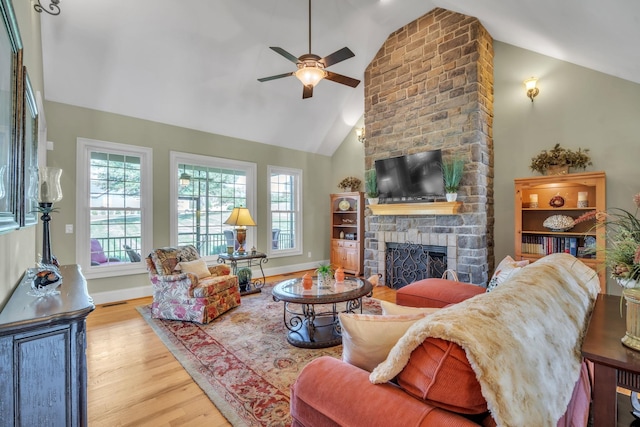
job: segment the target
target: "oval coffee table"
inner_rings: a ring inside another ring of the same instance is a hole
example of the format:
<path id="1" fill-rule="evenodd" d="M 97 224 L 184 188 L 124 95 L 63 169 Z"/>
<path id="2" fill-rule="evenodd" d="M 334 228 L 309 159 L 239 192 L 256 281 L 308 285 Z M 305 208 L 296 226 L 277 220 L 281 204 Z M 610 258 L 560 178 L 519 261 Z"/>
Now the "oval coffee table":
<path id="1" fill-rule="evenodd" d="M 362 314 L 362 296 L 371 295 L 373 287 L 367 280 L 353 277 L 345 278 L 344 282 L 337 283 L 332 279 L 325 283 L 318 284 L 317 277 L 313 277 L 313 287 L 309 290 L 304 289 L 300 278 L 286 280 L 276 285 L 272 291 L 274 301 L 284 301 L 284 311 L 283 316 L 285 325 L 289 331 L 287 335 L 288 342 L 294 346 L 304 348 L 321 348 L 335 346 L 342 343 L 341 330 L 338 316 L 340 312 L 355 312 L 358 308 Z"/>

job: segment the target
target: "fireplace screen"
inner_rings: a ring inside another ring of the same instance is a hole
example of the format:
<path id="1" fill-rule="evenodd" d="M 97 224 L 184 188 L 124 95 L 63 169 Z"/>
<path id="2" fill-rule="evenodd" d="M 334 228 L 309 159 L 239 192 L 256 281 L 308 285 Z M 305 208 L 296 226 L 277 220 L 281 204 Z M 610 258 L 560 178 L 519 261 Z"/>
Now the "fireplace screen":
<path id="1" fill-rule="evenodd" d="M 414 244 L 412 243 L 387 243 L 386 252 L 385 272 L 386 276 L 386 285 L 394 289 L 398 289 L 419 280 L 430 278 L 441 278 L 447 268 L 447 262 L 446 247 L 440 246 Z"/>

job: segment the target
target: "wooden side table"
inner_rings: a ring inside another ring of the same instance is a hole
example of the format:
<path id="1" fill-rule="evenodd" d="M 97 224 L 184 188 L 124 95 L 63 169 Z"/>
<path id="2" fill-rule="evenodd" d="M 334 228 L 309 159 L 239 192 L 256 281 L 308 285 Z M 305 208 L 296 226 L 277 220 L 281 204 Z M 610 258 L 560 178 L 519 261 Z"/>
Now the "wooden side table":
<path id="1" fill-rule="evenodd" d="M 625 316 L 626 306 L 621 317 L 620 308 L 620 296 L 600 294 L 597 298 L 595 307 L 582 348 L 582 355 L 594 364 L 594 378 L 592 411 L 594 426 L 601 427 L 616 427 L 618 423 L 617 398 L 616 387 L 620 386 L 633 391 L 640 391 L 640 352 L 632 350 L 622 345 L 621 340 L 626 331 Z"/>
<path id="2" fill-rule="evenodd" d="M 247 252 L 244 254 L 239 254 L 235 253 L 229 254 L 219 254 L 217 262 L 220 263 L 226 263 L 227 261 L 230 263 L 233 274 L 237 274 L 238 264 L 251 268 L 253 266 L 258 266 L 260 269 L 262 277 L 249 282 L 248 284 L 240 285 L 240 294 L 245 295 L 259 293 L 266 282 L 266 278 L 262 267 L 264 263 L 269 262 L 266 253 L 256 252 L 255 253 Z"/>
<path id="3" fill-rule="evenodd" d="M 88 293 L 86 281 L 77 265 L 67 265 L 59 268 L 63 281 L 59 288 L 60 294 L 35 298 L 27 294 L 31 289 L 29 280 L 24 276 L 0 314 L 0 426 L 56 426 L 79 427 L 87 426 L 87 401 L 86 330 L 85 319 L 94 308 L 93 301 Z"/>

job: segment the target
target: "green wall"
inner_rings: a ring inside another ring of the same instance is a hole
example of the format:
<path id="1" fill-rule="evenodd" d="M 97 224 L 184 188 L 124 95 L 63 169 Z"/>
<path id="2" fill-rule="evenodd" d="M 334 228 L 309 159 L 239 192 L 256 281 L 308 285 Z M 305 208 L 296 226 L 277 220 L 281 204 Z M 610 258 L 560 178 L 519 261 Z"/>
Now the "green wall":
<path id="1" fill-rule="evenodd" d="M 636 211 L 631 197 L 640 191 L 640 170 L 637 159 L 640 149 L 640 85 L 499 42 L 494 42 L 494 95 L 495 207 L 495 252 L 497 261 L 514 252 L 514 178 L 532 176 L 529 166 L 531 158 L 544 149 L 551 149 L 557 142 L 568 148 L 589 148 L 593 163 L 586 171 L 605 171 L 607 176 L 607 206 Z M 541 91 L 532 103 L 526 96 L 522 81 L 531 76 L 539 78 L 538 86 Z M 619 287 L 609 282 L 608 293 L 619 293 Z"/>
<path id="2" fill-rule="evenodd" d="M 532 176 L 529 166 L 530 158 L 558 142 L 568 148 L 590 148 L 594 165 L 586 170 L 604 170 L 607 174 L 607 205 L 633 210 L 632 195 L 640 191 L 640 172 L 634 157 L 638 153 L 640 129 L 640 85 L 499 42 L 495 42 L 494 84 L 495 210 L 495 252 L 497 260 L 513 252 L 514 232 L 513 204 L 513 178 Z M 59 205 L 61 212 L 52 220 L 52 238 L 54 254 L 64 263 L 75 263 L 75 234 L 64 234 L 64 224 L 75 223 L 75 156 L 76 138 L 80 137 L 154 147 L 154 246 L 166 245 L 169 241 L 168 157 L 171 150 L 257 162 L 258 168 L 258 224 L 266 222 L 266 168 L 268 164 L 299 168 L 304 171 L 304 255 L 295 257 L 275 258 L 269 261 L 269 269 L 316 262 L 329 258 L 327 198 L 330 193 L 339 191 L 336 184 L 349 174 L 362 178 L 364 171 L 364 147 L 351 132 L 331 158 L 186 129 L 47 101 L 45 107 L 49 140 L 54 141 L 56 149 L 48 152 L 48 164 L 64 168 L 63 181 L 64 199 Z M 4 303 L 25 269 L 33 265 L 40 247 L 39 226 L 0 235 L 0 269 L 3 279 L 0 283 L 0 307 Z M 13 2 L 24 45 L 24 58 L 35 90 L 43 93 L 42 62 L 39 25 L 40 17 L 26 0 Z M 90 292 L 96 292 L 148 285 L 146 274 L 122 278 L 90 280 Z M 532 75 L 538 77 L 540 93 L 533 104 L 526 98 L 522 81 Z M 258 248 L 268 240 L 266 228 L 258 228 Z M 609 284 L 609 293 L 619 293 L 617 286 Z"/>
<path id="3" fill-rule="evenodd" d="M 32 227 L 0 235 L 0 274 L 2 278 L 0 282 L 0 308 L 2 308 L 20 279 L 25 269 L 29 267 L 33 267 L 36 260 L 36 227 Z M 40 15 L 34 11 L 31 1 L 13 1 L 14 10 L 18 24 L 23 45 L 23 63 L 27 68 L 34 91 L 43 91 L 42 52 L 40 39 Z"/>
<path id="4" fill-rule="evenodd" d="M 348 176 L 353 176 L 359 178 L 363 183 L 360 191 L 364 191 L 364 161 L 365 145 L 357 140 L 355 129 L 364 127 L 364 119 L 360 118 L 346 138 L 334 153 L 332 157 L 332 175 L 330 184 L 330 192 L 335 193 L 344 191 L 338 187 L 338 183 Z"/>
<path id="5" fill-rule="evenodd" d="M 314 265 L 329 258 L 329 221 L 327 204 L 330 182 L 331 161 L 330 157 L 196 131 L 169 125 L 52 102 L 45 102 L 48 125 L 48 139 L 54 142 L 54 150 L 47 153 L 48 165 L 63 168 L 62 184 L 64 197 L 57 205 L 60 209 L 51 222 L 51 235 L 53 252 L 62 264 L 75 263 L 75 234 L 64 234 L 65 224 L 75 224 L 76 141 L 78 137 L 142 146 L 153 148 L 153 210 L 153 247 L 168 246 L 170 241 L 169 230 L 169 154 L 170 150 L 253 162 L 257 163 L 257 213 L 252 213 L 257 223 L 258 249 L 263 248 L 271 241 L 267 227 L 267 166 L 271 165 L 303 169 L 303 254 L 299 256 L 272 258 L 266 267 L 270 269 L 308 263 Z M 89 280 L 89 290 L 94 293 L 149 285 L 147 274 L 129 276 Z"/>

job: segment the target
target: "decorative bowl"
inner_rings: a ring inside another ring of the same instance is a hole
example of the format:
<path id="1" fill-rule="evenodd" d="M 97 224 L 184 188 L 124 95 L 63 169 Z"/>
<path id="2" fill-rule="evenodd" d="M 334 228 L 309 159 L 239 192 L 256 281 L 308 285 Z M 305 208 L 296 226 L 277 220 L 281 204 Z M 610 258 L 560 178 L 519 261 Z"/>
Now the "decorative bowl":
<path id="1" fill-rule="evenodd" d="M 31 291 L 28 292 L 29 295 L 38 297 L 52 295 L 56 295 L 61 292 L 56 289 L 62 284 L 62 278 L 58 271 L 51 269 L 43 269 L 45 270 L 34 271 L 29 273 L 29 277 L 33 276 L 31 283 Z"/>
<path id="2" fill-rule="evenodd" d="M 552 231 L 560 232 L 567 231 L 574 227 L 574 218 L 564 215 L 553 215 L 544 220 L 543 225 L 544 227 L 549 229 Z"/>

